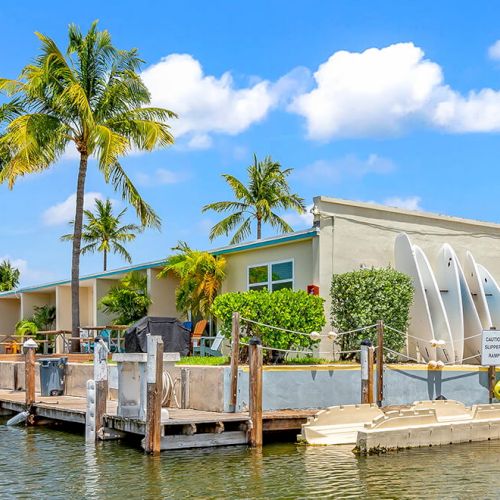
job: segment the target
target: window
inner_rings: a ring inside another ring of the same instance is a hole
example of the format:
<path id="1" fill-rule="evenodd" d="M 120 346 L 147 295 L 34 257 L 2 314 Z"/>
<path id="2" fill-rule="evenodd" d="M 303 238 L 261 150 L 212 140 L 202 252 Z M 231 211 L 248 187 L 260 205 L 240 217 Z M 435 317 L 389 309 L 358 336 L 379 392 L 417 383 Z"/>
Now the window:
<path id="1" fill-rule="evenodd" d="M 275 291 L 285 288 L 293 289 L 293 261 L 287 261 L 283 262 L 279 262 L 248 267 L 248 290 L 258 290 L 267 289 L 271 291 Z"/>

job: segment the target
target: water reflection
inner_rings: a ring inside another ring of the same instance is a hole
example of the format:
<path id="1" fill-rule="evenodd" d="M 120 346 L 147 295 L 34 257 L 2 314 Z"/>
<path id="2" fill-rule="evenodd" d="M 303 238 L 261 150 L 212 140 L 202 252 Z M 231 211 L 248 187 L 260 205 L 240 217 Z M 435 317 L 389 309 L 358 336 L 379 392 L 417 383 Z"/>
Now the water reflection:
<path id="1" fill-rule="evenodd" d="M 359 458 L 352 454 L 351 447 L 309 447 L 286 444 L 268 445 L 261 451 L 240 447 L 165 452 L 159 457 L 147 457 L 140 450 L 115 442 L 100 443 L 97 447 L 85 446 L 83 436 L 44 428 L 10 428 L 0 425 L 0 498 L 102 499 L 135 498 L 154 499 L 203 498 L 214 499 L 334 498 L 468 498 L 472 495 L 477 498 L 497 498 L 500 487 L 500 441 L 410 450 L 379 456 Z"/>

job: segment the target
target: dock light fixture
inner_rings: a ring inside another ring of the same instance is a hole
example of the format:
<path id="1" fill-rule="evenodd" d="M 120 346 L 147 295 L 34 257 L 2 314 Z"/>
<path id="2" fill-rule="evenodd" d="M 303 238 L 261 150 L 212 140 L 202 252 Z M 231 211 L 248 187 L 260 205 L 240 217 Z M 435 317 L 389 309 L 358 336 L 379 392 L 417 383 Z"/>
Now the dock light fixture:
<path id="1" fill-rule="evenodd" d="M 332 331 L 329 331 L 327 335 L 328 339 L 335 341 L 338 337 L 338 334 L 336 332 Z"/>
<path id="2" fill-rule="evenodd" d="M 311 332 L 309 336 L 310 336 L 311 340 L 316 341 L 321 339 L 321 334 L 318 332 L 314 331 L 312 332 Z"/>
<path id="3" fill-rule="evenodd" d="M 38 345 L 32 338 L 28 339 L 23 343 L 23 347 L 24 349 L 28 349 L 32 348 L 34 349 L 38 348 Z"/>

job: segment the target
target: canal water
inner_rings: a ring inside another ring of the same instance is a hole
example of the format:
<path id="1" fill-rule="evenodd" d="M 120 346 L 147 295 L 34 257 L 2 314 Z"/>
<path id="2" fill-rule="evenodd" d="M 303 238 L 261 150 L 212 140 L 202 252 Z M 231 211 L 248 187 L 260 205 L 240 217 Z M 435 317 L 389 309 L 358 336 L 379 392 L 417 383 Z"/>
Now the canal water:
<path id="1" fill-rule="evenodd" d="M 349 447 L 307 447 L 290 444 L 269 444 L 261 451 L 238 447 L 167 452 L 156 458 L 146 457 L 140 449 L 113 442 L 100 443 L 97 448 L 86 447 L 81 434 L 43 428 L 7 427 L 0 421 L 0 499 L 40 498 L 45 499 L 130 499 L 193 498 L 228 499 L 360 498 L 459 498 L 467 499 L 498 498 L 500 494 L 500 441 L 409 450 L 384 455 L 358 458 L 352 454 Z"/>

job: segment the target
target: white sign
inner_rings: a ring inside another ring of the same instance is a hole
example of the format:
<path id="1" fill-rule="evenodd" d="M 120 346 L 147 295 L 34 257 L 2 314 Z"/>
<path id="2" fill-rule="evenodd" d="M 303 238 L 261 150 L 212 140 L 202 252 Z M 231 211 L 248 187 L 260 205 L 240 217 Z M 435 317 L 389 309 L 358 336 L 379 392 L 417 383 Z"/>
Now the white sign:
<path id="1" fill-rule="evenodd" d="M 481 365 L 486 366 L 500 366 L 500 330 L 486 330 L 482 332 L 481 364 Z"/>

